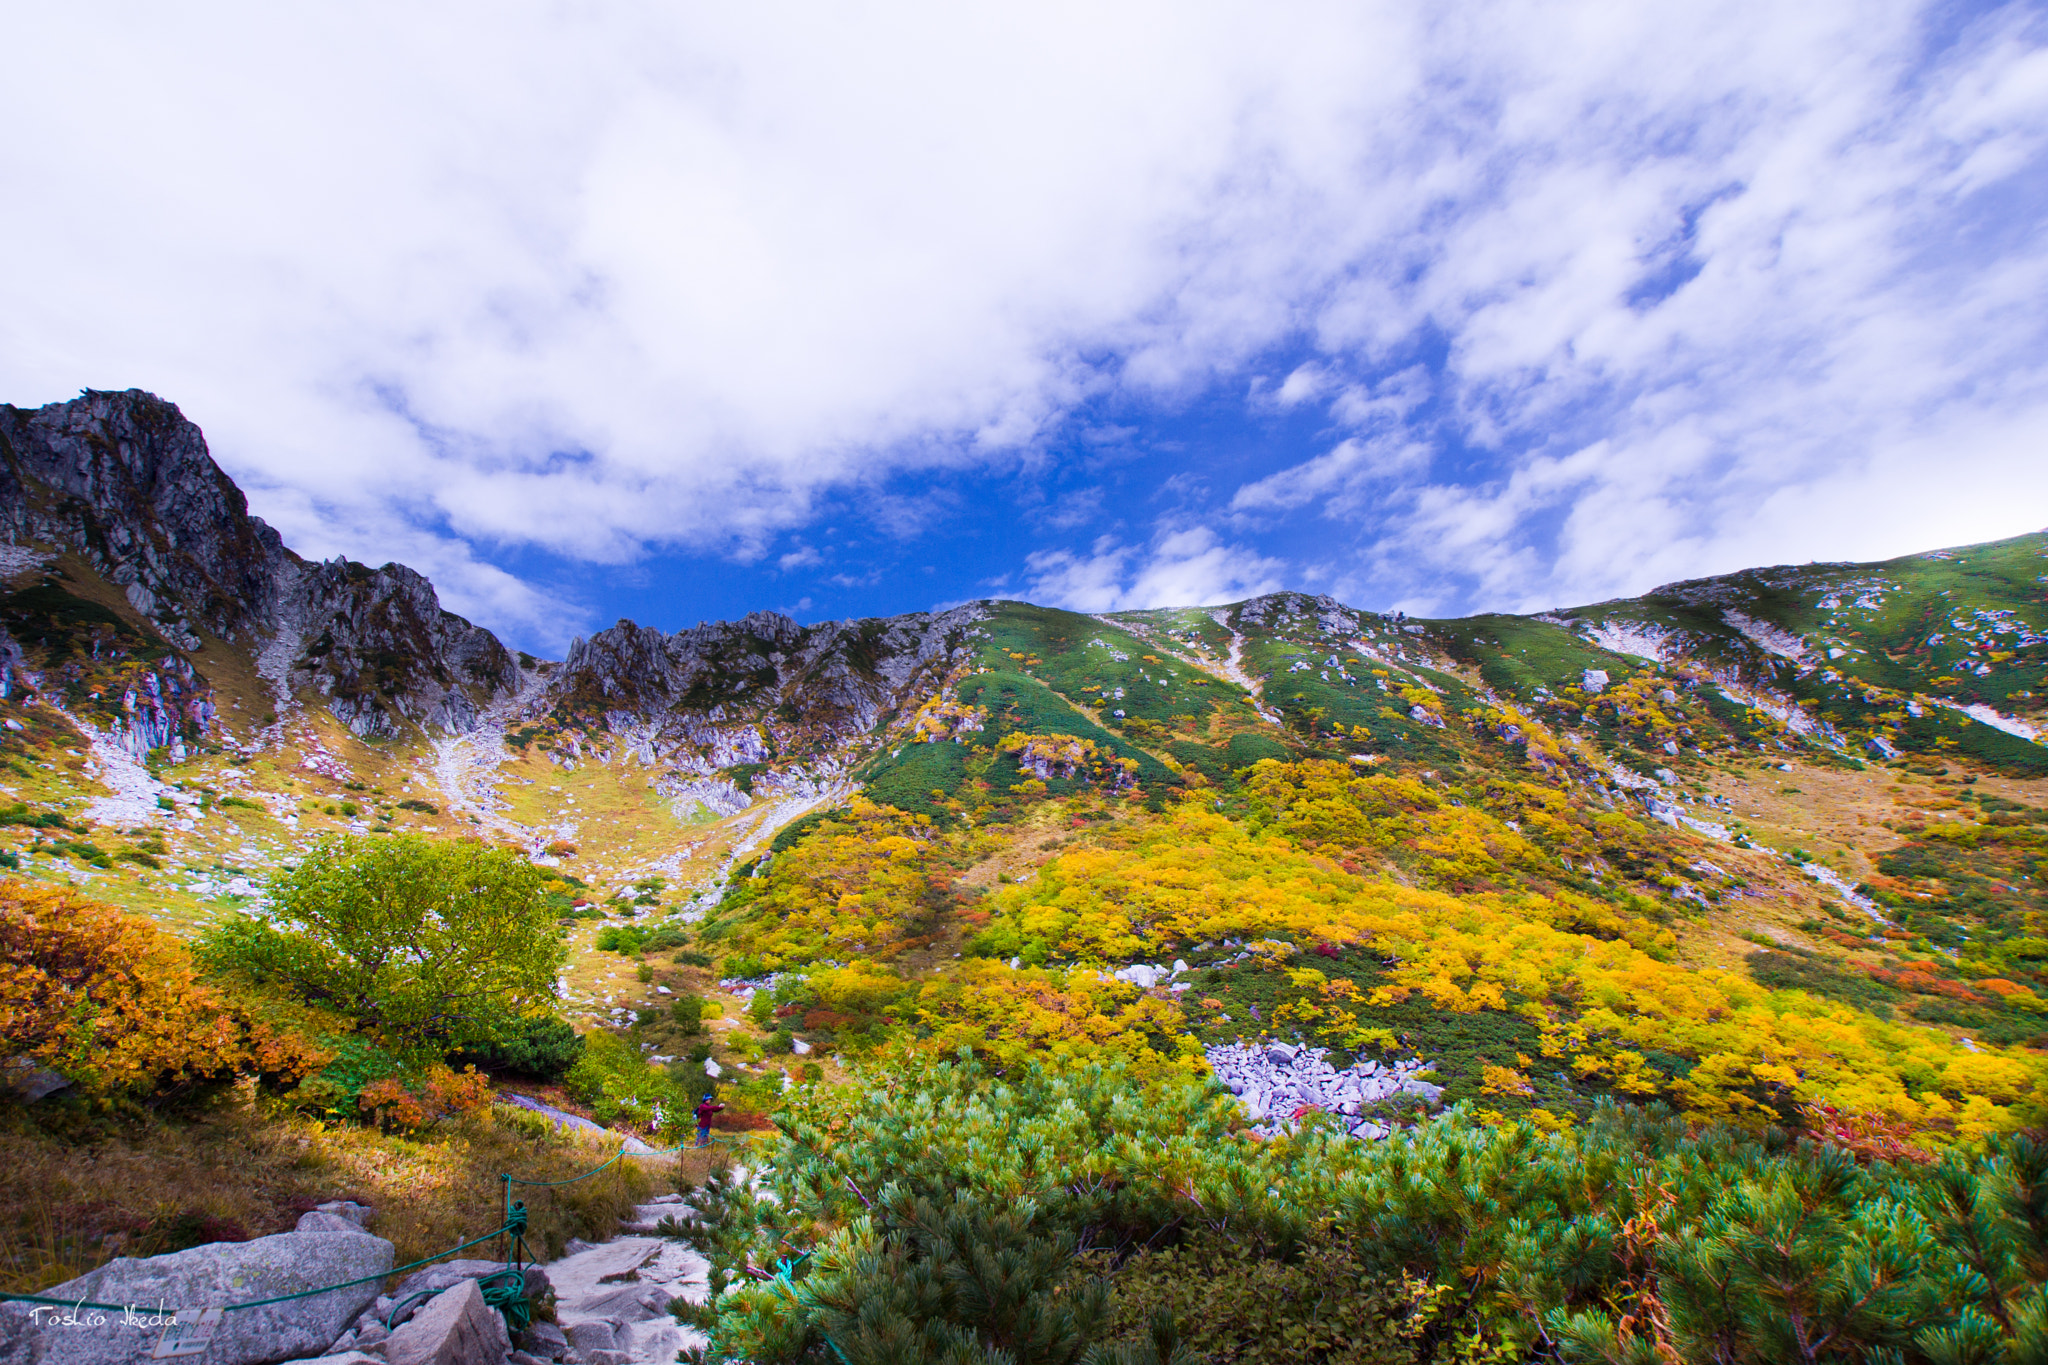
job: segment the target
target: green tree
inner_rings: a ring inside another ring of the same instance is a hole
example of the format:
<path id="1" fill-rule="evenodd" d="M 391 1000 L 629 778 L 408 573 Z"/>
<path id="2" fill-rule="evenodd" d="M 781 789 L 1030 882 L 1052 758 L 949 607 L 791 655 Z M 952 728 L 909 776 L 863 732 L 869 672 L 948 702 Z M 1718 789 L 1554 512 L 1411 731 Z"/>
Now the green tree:
<path id="1" fill-rule="evenodd" d="M 568 1022 L 556 1016 L 536 1014 L 521 1018 L 509 1029 L 488 1041 L 462 1048 L 447 1059 L 454 1066 L 472 1064 L 490 1072 L 508 1072 L 544 1081 L 559 1081 L 581 1057 L 587 1044 Z"/>
<path id="2" fill-rule="evenodd" d="M 322 839 L 296 868 L 273 878 L 269 892 L 276 923 L 240 916 L 209 932 L 200 948 L 209 965 L 253 978 L 355 1019 L 398 1052 L 417 1055 L 516 1035 L 521 1017 L 548 1002 L 568 949 L 545 897 L 546 879 L 519 855 L 472 841 L 436 841 L 416 836 Z"/>
<path id="3" fill-rule="evenodd" d="M 763 1362 L 797 1362 L 822 1358 L 821 1341 L 836 1360 L 855 1365 L 1073 1365 L 1106 1324 L 1110 1303 L 1107 1283 L 1075 1276 L 1075 1237 L 1070 1231 L 1034 1228 L 1039 1209 L 1029 1198 L 995 1208 L 968 1190 L 957 1190 L 946 1203 L 935 1203 L 892 1185 L 882 1192 L 875 1210 L 817 1248 L 804 1275 L 749 1288 L 747 1307 L 719 1324 L 716 1352 Z M 1089 1352 L 1089 1365 L 1103 1358 Z"/>

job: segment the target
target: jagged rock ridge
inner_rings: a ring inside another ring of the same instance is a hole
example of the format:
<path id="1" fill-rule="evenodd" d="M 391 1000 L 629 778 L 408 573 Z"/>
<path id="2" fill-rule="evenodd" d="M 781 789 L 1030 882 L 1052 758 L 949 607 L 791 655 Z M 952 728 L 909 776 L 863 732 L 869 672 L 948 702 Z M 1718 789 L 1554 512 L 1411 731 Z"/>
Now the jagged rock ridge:
<path id="1" fill-rule="evenodd" d="M 168 645 L 188 657 L 204 649 L 206 634 L 262 659 L 264 675 L 287 697 L 307 688 L 323 695 L 338 718 L 363 737 L 394 734 L 404 722 L 451 729 L 471 725 L 480 707 L 516 689 L 519 670 L 496 636 L 441 608 L 429 581 L 402 565 L 373 568 L 343 560 L 310 564 L 284 546 L 276 530 L 248 512 L 246 497 L 210 457 L 203 435 L 174 405 L 140 390 L 101 392 L 31 410 L 0 404 L 0 526 L 14 545 L 71 553 L 123 593 Z M 157 724 L 137 725 L 137 743 L 156 737 Z"/>
<path id="2" fill-rule="evenodd" d="M 969 655 L 968 632 L 986 610 L 970 605 L 943 612 L 802 626 L 786 616 L 764 611 L 671 634 L 625 621 L 573 645 L 539 705 L 565 718 L 587 716 L 628 741 L 644 761 L 671 766 L 679 776 L 704 775 L 729 767 L 835 752 L 933 691 Z"/>

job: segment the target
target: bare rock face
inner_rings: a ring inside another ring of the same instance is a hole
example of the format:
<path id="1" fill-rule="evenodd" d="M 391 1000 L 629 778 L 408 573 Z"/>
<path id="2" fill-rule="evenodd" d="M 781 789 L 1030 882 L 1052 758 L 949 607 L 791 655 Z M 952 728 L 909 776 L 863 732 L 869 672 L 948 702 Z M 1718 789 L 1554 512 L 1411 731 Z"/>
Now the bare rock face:
<path id="1" fill-rule="evenodd" d="M 831 753 L 908 705 L 914 707 L 967 651 L 966 633 L 985 611 L 973 605 L 944 612 L 803 626 L 778 613 L 756 612 L 734 622 L 715 622 L 672 634 L 624 621 L 572 646 L 567 660 L 550 680 L 544 707 L 627 739 L 646 761 L 673 768 L 672 795 L 719 807 L 689 781 L 734 766 Z"/>
<path id="2" fill-rule="evenodd" d="M 181 648 L 198 648 L 195 626 L 232 641 L 263 628 L 276 577 L 292 558 L 274 530 L 248 514 L 245 496 L 209 456 L 202 433 L 174 405 L 137 389 L 121 393 L 88 391 L 74 401 L 28 410 L 0 404 L 0 522 L 13 542 L 41 541 L 74 551 L 109 581 L 124 588 L 131 605 Z"/>
<path id="3" fill-rule="evenodd" d="M 203 435 L 174 405 L 139 390 L 86 393 L 76 400 L 29 410 L 0 404 L 0 535 L 19 546 L 36 542 L 73 552 L 124 593 L 128 603 L 180 656 L 167 663 L 167 679 L 203 685 L 205 634 L 247 653 L 282 652 L 280 683 L 321 693 L 339 720 L 363 737 L 389 736 L 408 723 L 444 730 L 470 728 L 481 707 L 517 687 L 518 667 L 496 636 L 441 608 L 431 583 L 410 569 L 392 563 L 377 569 L 343 560 L 309 564 L 284 546 L 276 531 L 248 512 L 246 497 L 210 457 Z M 151 708 L 164 711 L 160 697 L 140 697 L 139 746 L 166 742 Z M 169 723 L 212 716 L 210 706 L 188 698 L 168 711 Z"/>
<path id="4" fill-rule="evenodd" d="M 357 734 L 366 738 L 392 735 L 406 720 L 443 731 L 473 728 L 480 706 L 517 686 L 517 668 L 508 652 L 492 633 L 440 608 L 431 582 L 404 565 L 388 564 L 379 570 L 341 559 L 313 565 L 299 565 L 288 583 L 281 584 L 276 613 L 279 630 L 296 630 L 299 646 L 287 677 L 294 692 L 311 687 L 324 695 L 333 714 Z"/>
<path id="5" fill-rule="evenodd" d="M 1250 599 L 1235 608 L 1235 621 L 1240 626 L 1271 628 L 1287 618 L 1311 618 L 1324 633 L 1335 635 L 1356 633 L 1361 627 L 1361 613 L 1344 605 L 1329 595 L 1311 596 L 1297 592 L 1285 591 Z"/>
<path id="6" fill-rule="evenodd" d="M 0 1365 L 123 1365 L 147 1357 L 164 1330 L 155 1316 L 197 1307 L 227 1306 L 387 1273 L 393 1264 L 393 1244 L 354 1228 L 347 1232 L 291 1232 L 240 1243 L 216 1243 L 152 1258 L 118 1258 L 80 1278 L 43 1290 L 40 1296 L 73 1303 L 92 1302 L 132 1307 L 133 1312 L 49 1309 L 22 1303 L 0 1303 Z M 378 1280 L 226 1314 L 203 1358 L 205 1365 L 267 1365 L 321 1354 L 378 1294 Z"/>

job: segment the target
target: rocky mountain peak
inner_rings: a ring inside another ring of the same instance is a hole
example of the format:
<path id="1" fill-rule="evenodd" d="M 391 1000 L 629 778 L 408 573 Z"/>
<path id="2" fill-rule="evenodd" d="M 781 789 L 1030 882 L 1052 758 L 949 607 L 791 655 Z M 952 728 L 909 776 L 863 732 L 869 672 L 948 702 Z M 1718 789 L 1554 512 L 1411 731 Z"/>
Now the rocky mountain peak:
<path id="1" fill-rule="evenodd" d="M 248 513 L 245 495 L 211 458 L 202 433 L 173 404 L 142 391 L 88 391 L 78 399 L 30 410 L 0 404 L 0 523 L 14 544 L 46 543 L 76 553 L 109 581 L 123 588 L 130 603 L 174 644 L 197 649 L 196 627 L 229 640 L 265 626 L 272 584 L 291 556 L 274 530 Z"/>
<path id="2" fill-rule="evenodd" d="M 429 580 L 396 563 L 374 569 L 342 559 L 311 565 L 285 547 L 276 531 L 249 512 L 245 495 L 211 457 L 203 435 L 173 404 L 141 390 L 84 392 L 78 399 L 28 410 L 0 404 L 0 529 L 14 546 L 72 554 L 124 594 L 129 604 L 190 666 L 210 635 L 250 655 L 284 701 L 304 688 L 322 693 L 338 717 L 359 735 L 387 735 L 409 722 L 441 728 L 465 728 L 488 701 L 517 687 L 517 667 L 495 636 L 442 609 Z"/>

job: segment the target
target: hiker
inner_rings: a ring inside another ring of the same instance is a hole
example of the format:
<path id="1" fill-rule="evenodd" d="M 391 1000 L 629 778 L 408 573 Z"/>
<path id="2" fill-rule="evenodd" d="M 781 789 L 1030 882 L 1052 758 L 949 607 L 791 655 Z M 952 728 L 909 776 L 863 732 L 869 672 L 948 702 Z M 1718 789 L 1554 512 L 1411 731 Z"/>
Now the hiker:
<path id="1" fill-rule="evenodd" d="M 726 1106 L 716 1101 L 713 1092 L 706 1092 L 701 1103 L 697 1106 L 695 1113 L 697 1124 L 697 1141 L 695 1145 L 701 1148 L 709 1145 L 712 1120 L 714 1115 L 723 1110 Z"/>

